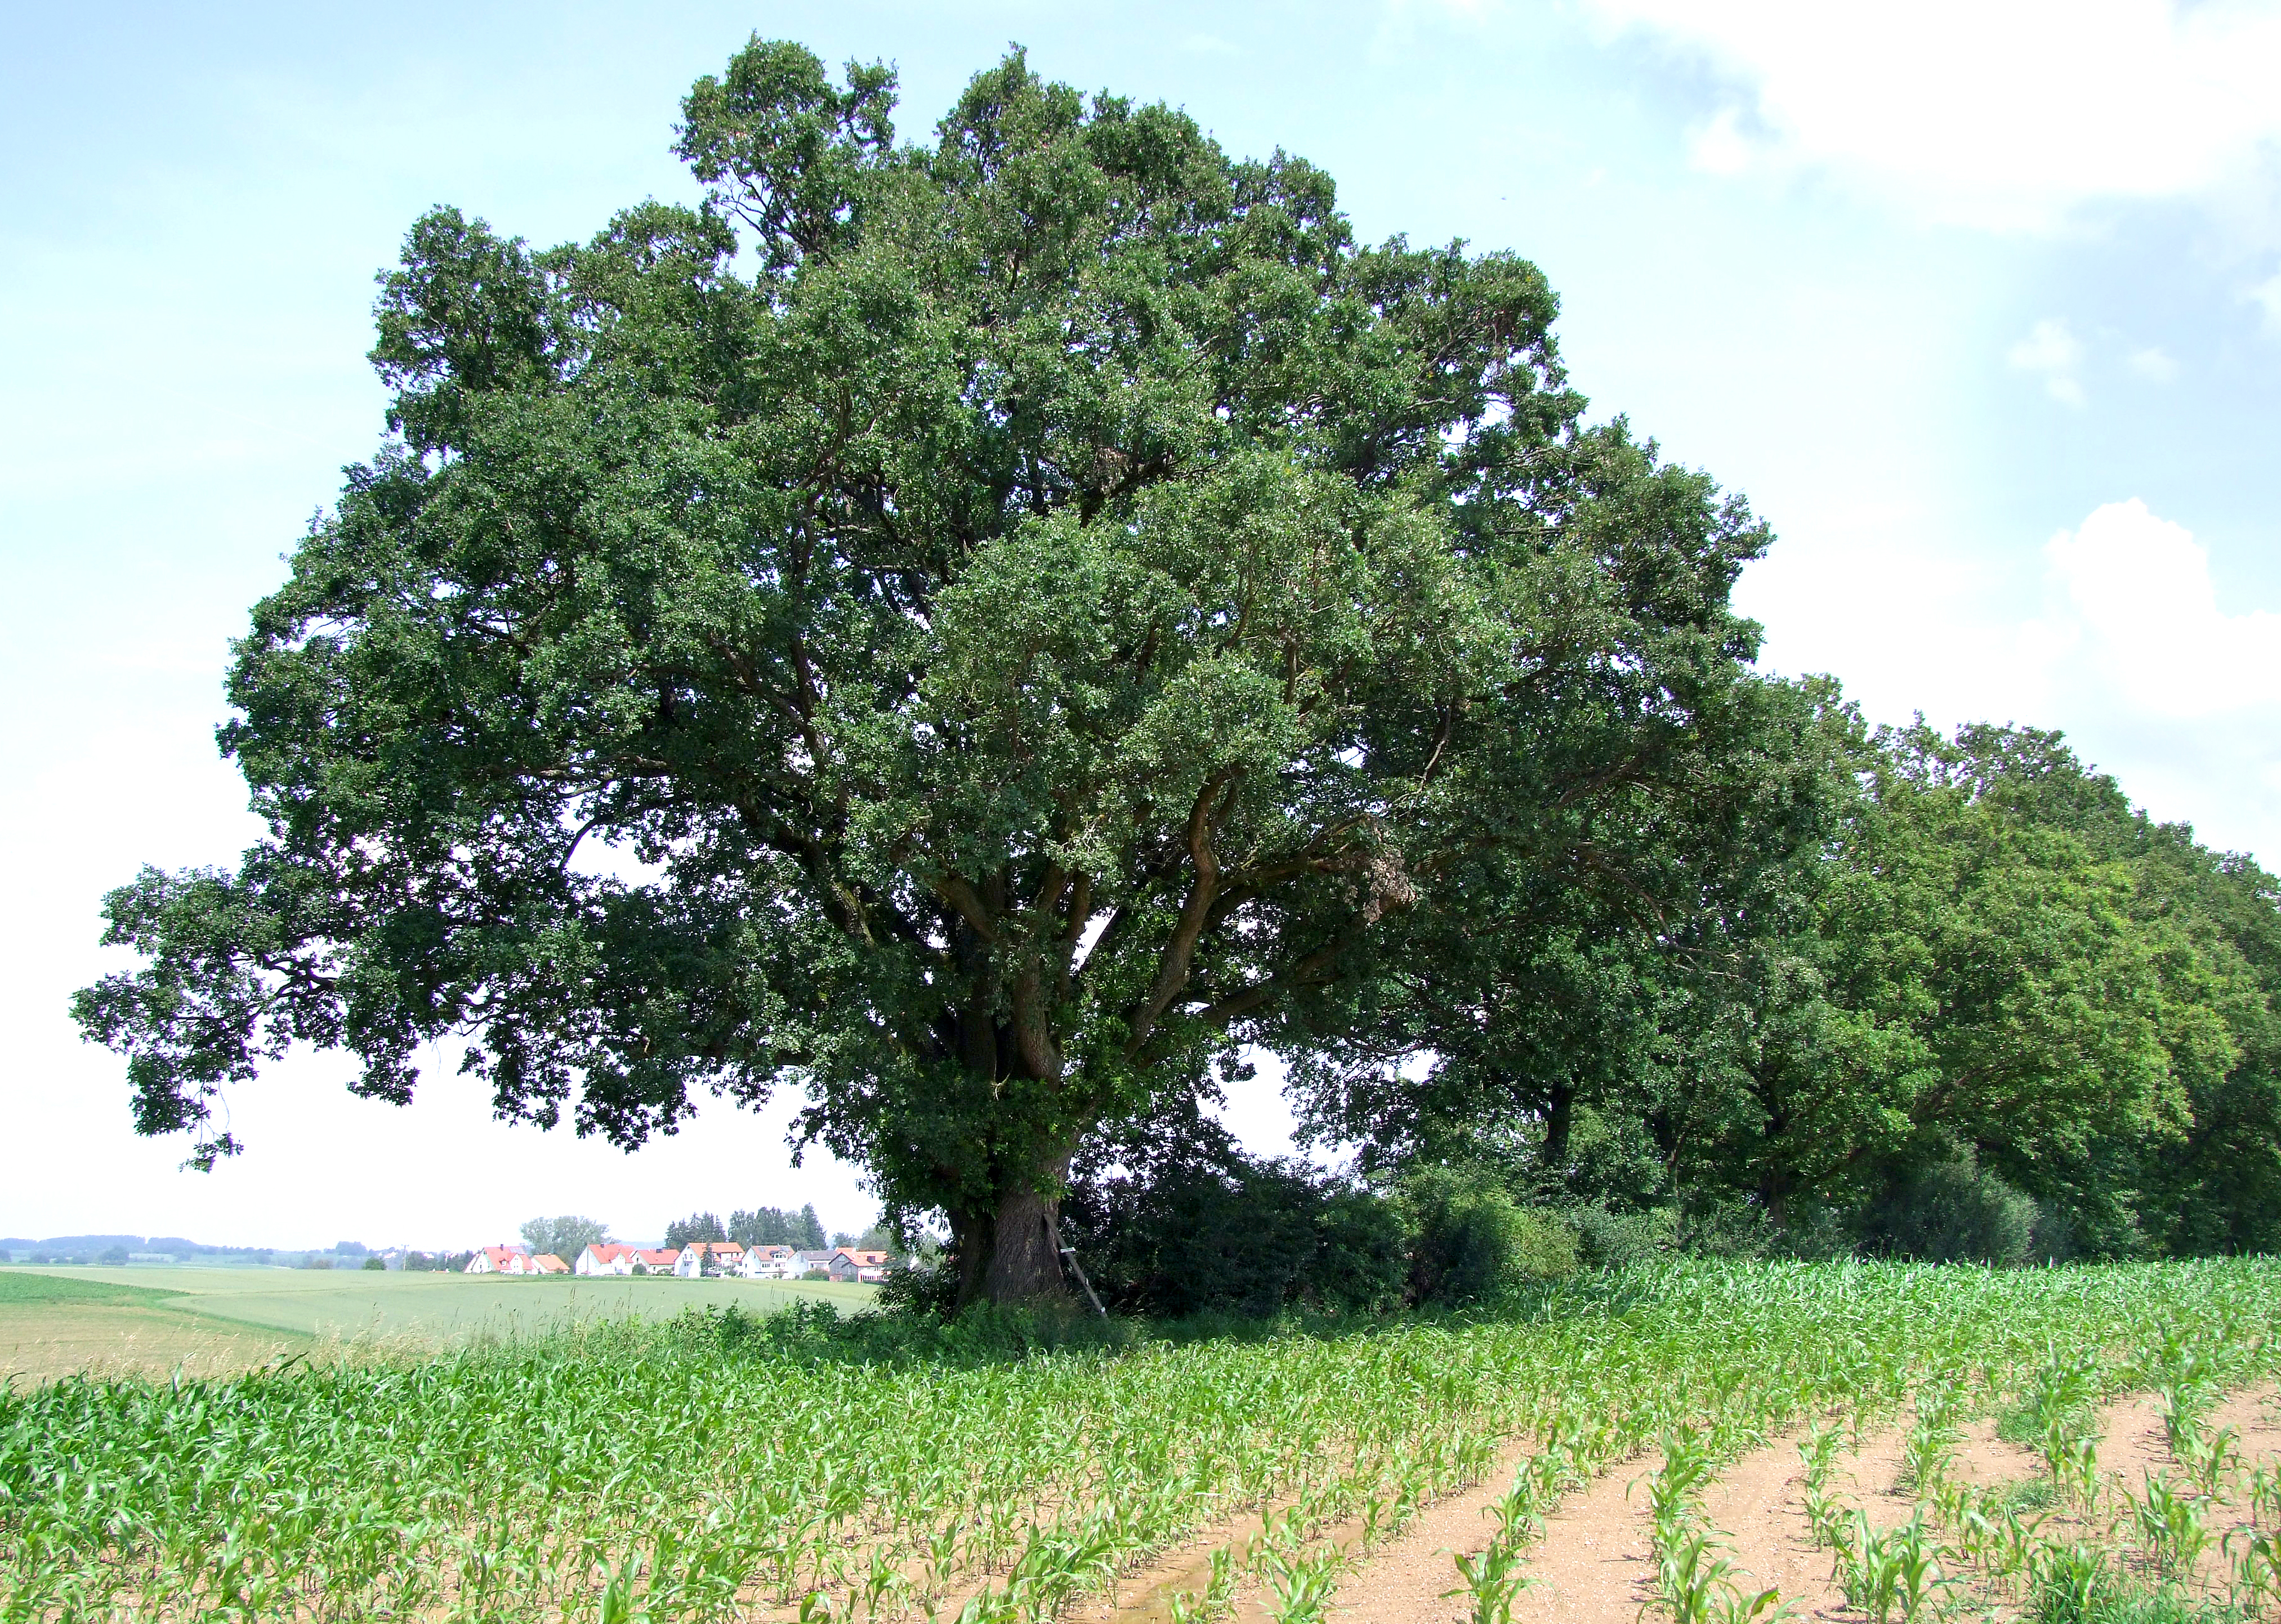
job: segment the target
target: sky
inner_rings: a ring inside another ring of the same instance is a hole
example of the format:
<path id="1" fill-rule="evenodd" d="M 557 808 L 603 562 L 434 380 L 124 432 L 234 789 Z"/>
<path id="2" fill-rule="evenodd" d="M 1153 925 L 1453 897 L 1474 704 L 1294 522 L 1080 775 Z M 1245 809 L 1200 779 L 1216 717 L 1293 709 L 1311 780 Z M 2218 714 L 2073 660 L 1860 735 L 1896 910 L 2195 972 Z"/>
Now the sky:
<path id="1" fill-rule="evenodd" d="M 669 149 L 679 96 L 756 32 L 899 68 L 904 135 L 922 137 L 967 78 L 1018 41 L 1052 77 L 1184 108 L 1234 153 L 1299 152 L 1331 171 L 1360 234 L 1515 250 L 1541 264 L 1564 300 L 1559 341 L 1578 388 L 1751 503 L 1779 538 L 1738 586 L 1775 671 L 1834 673 L 1875 721 L 1993 720 L 2059 728 L 2153 814 L 2281 866 L 2281 4 L 1987 0 L 1836 6 L 1767 0 L 1357 0 L 1351 4 L 460 4 L 38 7 L 0 2 L 0 849 L 14 850 L 0 956 L 0 1235 L 120 1231 L 276 1245 L 491 1243 L 534 1214 L 584 1212 L 639 1240 L 689 1210 L 814 1202 L 830 1228 L 860 1228 L 874 1210 L 855 1170 L 785 1149 L 789 1101 L 759 1115 L 718 1104 L 638 1154 L 503 1123 L 442 1064 L 410 1108 L 353 1100 L 340 1056 L 297 1057 L 233 1097 L 229 1122 L 250 1151 L 207 1176 L 179 1169 L 184 1146 L 130 1135 L 120 1060 L 78 1041 L 68 994 L 127 960 L 97 946 L 98 897 L 143 866 L 228 864 L 259 834 L 212 740 L 228 647 L 308 521 L 379 441 L 382 394 L 366 363 L 374 281 L 421 210 L 448 202 L 537 244 L 584 237 L 642 197 L 695 198 Z M 1227 1110 L 1256 1149 L 1287 1148 L 1288 1116 L 1267 1079 Z"/>

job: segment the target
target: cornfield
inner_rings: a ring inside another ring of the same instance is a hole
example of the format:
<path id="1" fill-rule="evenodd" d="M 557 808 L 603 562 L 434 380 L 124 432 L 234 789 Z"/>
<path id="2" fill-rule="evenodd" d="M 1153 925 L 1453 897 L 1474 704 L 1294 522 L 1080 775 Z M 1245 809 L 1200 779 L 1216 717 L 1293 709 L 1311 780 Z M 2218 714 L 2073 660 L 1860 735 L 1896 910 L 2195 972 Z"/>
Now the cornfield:
<path id="1" fill-rule="evenodd" d="M 854 1359 L 827 1336 L 760 1335 L 733 1320 L 583 1328 L 413 1363 L 278 1370 L 228 1381 L 67 1382 L 0 1395 L 0 1620 L 134 1619 L 739 1620 L 1043 1620 L 1112 1587 L 1152 1553 L 1249 1518 L 1260 1532 L 1224 1552 L 1203 1594 L 1174 1597 L 1176 1617 L 1225 1612 L 1240 1571 L 1290 1620 L 1319 1617 L 1342 1568 L 1437 1497 L 1480 1482 L 1516 1443 L 1527 1447 L 1489 1550 L 1458 1564 L 1478 1618 L 1510 1613 L 1516 1556 L 1561 1496 L 1633 1456 L 1660 1450 L 1654 1519 L 1674 1620 L 1757 1617 L 1770 1603 L 1732 1584 L 1693 1503 L 1717 1463 L 1804 1428 L 1809 1465 L 1874 1427 L 1907 1427 L 1921 1516 L 1913 1534 L 1871 1534 L 1825 1496 L 1816 1525 L 1891 1612 L 1909 1612 L 1973 1562 L 2040 1597 L 2072 1581 L 2064 1561 L 2026 1535 L 2006 1558 L 2000 1512 L 1944 1484 L 1942 1443 L 1963 1407 L 2045 1406 L 2055 1483 L 2070 1481 L 2073 1416 L 2124 1386 L 2161 1389 L 2190 1445 L 2210 1394 L 2272 1374 L 2281 1265 L 2229 1261 L 2007 1272 L 1883 1265 L 1676 1264 L 1573 1279 L 1496 1317 L 989 1356 Z M 2164 1484 L 2135 1515 L 2172 1555 L 2194 1540 L 2196 1484 Z M 2270 1518 L 2226 1533 L 2249 1606 L 2277 1584 Z M 2262 1475 L 2254 1489 L 2261 1515 L 2281 1503 Z M 1362 1540 L 1334 1545 L 1326 1531 L 1360 1525 Z"/>

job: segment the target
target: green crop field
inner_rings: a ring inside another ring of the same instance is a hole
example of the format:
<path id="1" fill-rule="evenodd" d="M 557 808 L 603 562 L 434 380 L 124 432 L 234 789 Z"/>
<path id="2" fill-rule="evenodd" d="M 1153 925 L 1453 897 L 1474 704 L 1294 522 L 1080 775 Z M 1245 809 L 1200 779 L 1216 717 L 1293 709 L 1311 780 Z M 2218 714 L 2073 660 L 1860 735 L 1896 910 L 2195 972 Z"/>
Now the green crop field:
<path id="1" fill-rule="evenodd" d="M 1891 1624 L 1993 1607 L 2064 1621 L 2154 1597 L 2236 1619 L 2277 1600 L 2275 1464 L 2215 1420 L 2222 1400 L 2270 1382 L 2281 1349 L 2281 1265 L 2242 1260 L 2007 1272 L 1896 1265 L 1667 1264 L 1574 1277 L 1494 1318 L 1388 1321 L 1358 1330 L 1020 1349 L 966 1325 L 926 1334 L 809 1311 L 766 1321 L 737 1312 L 597 1323 L 427 1357 L 334 1363 L 212 1382 L 64 1381 L 0 1397 L 0 1618 L 661 1620 L 784 1617 L 1040 1621 L 1102 1591 L 1156 1551 L 1217 1539 L 1195 1585 L 1163 1599 L 1178 1620 L 1228 1614 L 1241 1594 L 1285 1624 L 1323 1619 L 1345 1584 L 1438 1500 L 1487 1483 L 1488 1544 L 1436 1559 L 1476 1624 L 1508 1620 L 1530 1555 L 1565 1504 L 1637 1461 L 1631 1507 L 1652 1543 L 1653 1606 L 1674 1624 L 1745 1624 L 1774 1605 L 1747 1592 L 1705 1497 L 1728 1464 L 1773 1450 L 1805 1469 L 1805 1506 L 1857 1618 Z M 2152 1395 L 2177 1466 L 2131 1483 L 2087 1466 L 2118 1394 Z M 2034 1481 L 1989 1487 L 1952 1466 L 1965 1427 L 1997 1422 L 2025 1442 Z M 1884 1438 L 1906 1470 L 1907 1518 L 1849 1491 L 1838 1464 Z M 261 1313 L 305 1292 L 315 1324 L 317 1288 L 274 1288 Z M 414 1283 L 375 1282 L 376 1305 L 417 1297 Z"/>
<path id="2" fill-rule="evenodd" d="M 200 1375 L 248 1369 L 287 1354 L 364 1344 L 448 1346 L 473 1336 L 522 1336 L 567 1320 L 669 1317 L 689 1306 L 739 1306 L 762 1313 L 797 1301 L 822 1300 L 853 1308 L 869 1300 L 874 1288 L 847 1285 L 651 1278 L 522 1280 L 445 1274 L 234 1268 L 0 1268 L 0 1375 L 43 1381 L 78 1371 L 165 1375 L 180 1365 Z"/>

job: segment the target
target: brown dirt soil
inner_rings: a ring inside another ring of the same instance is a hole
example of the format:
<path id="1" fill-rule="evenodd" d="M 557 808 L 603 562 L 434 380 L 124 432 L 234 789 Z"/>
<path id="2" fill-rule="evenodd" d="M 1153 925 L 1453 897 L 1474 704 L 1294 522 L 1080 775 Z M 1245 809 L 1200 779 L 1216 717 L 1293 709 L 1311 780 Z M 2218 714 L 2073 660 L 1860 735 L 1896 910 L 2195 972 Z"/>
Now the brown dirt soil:
<path id="1" fill-rule="evenodd" d="M 2281 1454 L 2281 1387 L 2268 1383 L 2233 1393 L 2212 1411 L 2205 1424 L 2214 1428 L 2235 1428 L 2238 1440 L 2243 1467 L 2260 1462 L 2269 1462 Z"/>
<path id="2" fill-rule="evenodd" d="M 1749 1592 L 1774 1587 L 1799 1619 L 1854 1619 L 1832 1577 L 1832 1554 L 1816 1545 L 1804 1504 L 1805 1473 L 1796 1438 L 1787 1438 L 1736 1461 L 1704 1499 L 1706 1518 L 1727 1538 L 1738 1586 Z M 1903 1433 L 1894 1428 L 1868 1435 L 1858 1453 L 1836 1459 L 1828 1488 L 1867 1511 L 1872 1525 L 1881 1529 L 1906 1520 L 1914 1502 L 1900 1491 Z"/>
<path id="3" fill-rule="evenodd" d="M 2177 1482 L 2183 1466 L 2171 1453 L 2154 1396 L 2142 1393 L 2124 1396 L 2100 1409 L 2098 1460 L 2102 1484 L 2099 1504 L 2087 1517 L 2080 1508 L 2061 1505 L 2052 1512 L 2047 1528 L 2052 1537 L 2069 1533 L 2108 1544 L 2130 1540 L 2129 1501 L 2142 1493 L 2148 1477 L 2166 1474 Z M 2215 1430 L 2232 1427 L 2238 1441 L 2238 1466 L 2230 1490 L 2208 1513 L 2210 1527 L 2221 1530 L 2241 1520 L 2246 1469 L 2281 1456 L 2281 1421 L 2274 1409 L 2277 1389 L 2269 1384 L 2230 1394 L 2205 1417 L 2204 1427 Z M 2035 1481 L 2044 1474 L 2039 1453 L 1994 1437 L 1995 1420 L 1988 1417 L 1968 1428 L 1951 1469 L 1961 1480 L 1989 1488 Z M 2205 1587 L 2221 1579 L 2225 1570 L 2224 1551 L 2215 1539 L 2195 1570 L 2194 1580 Z"/>
<path id="4" fill-rule="evenodd" d="M 1735 1463 L 1705 1497 L 1705 1515 L 1727 1539 L 1737 1585 L 1748 1592 L 1774 1588 L 1798 1619 L 1854 1619 L 1832 1576 L 1832 1554 L 1816 1545 L 1804 1504 L 1805 1468 L 1795 1437 L 1783 1439 Z M 1914 1502 L 1901 1491 L 1903 1433 L 1897 1428 L 1867 1435 L 1857 1454 L 1838 1456 L 1831 1473 L 1829 1489 L 1866 1511 L 1873 1526 L 1881 1530 L 1906 1520 Z"/>
<path id="5" fill-rule="evenodd" d="M 1655 1574 L 1643 1486 L 1659 1463 L 1651 1453 L 1620 1466 L 1565 1500 L 1527 1556 L 1528 1583 L 1513 1609 L 1517 1624 L 1635 1624 L 1651 1597 Z M 1847 1617 L 1829 1579 L 1829 1558 L 1814 1548 L 1799 1497 L 1804 1475 L 1794 1440 L 1785 1440 L 1735 1462 L 1705 1497 L 1705 1513 L 1728 1541 L 1739 1583 L 1778 1588 L 1802 1617 Z M 1458 1582 L 1452 1555 L 1484 1549 L 1492 1531 L 1482 1513 L 1504 1487 L 1494 1480 L 1481 1492 L 1442 1505 L 1341 1585 L 1333 1612 L 1345 1624 L 1448 1624 L 1465 1616 L 1464 1600 L 1443 1596 Z M 1840 1458 L 1834 1485 L 1867 1504 L 1878 1527 L 1905 1519 L 1909 1505 L 1893 1490 L 1900 1474 L 1900 1434 L 1872 1434 L 1858 1455 Z"/>
<path id="6" fill-rule="evenodd" d="M 1646 1506 L 1647 1483 L 1662 1466 L 1659 1454 L 1650 1453 L 1608 1473 L 1567 1500 L 1546 1521 L 1543 1535 L 1529 1551 L 1525 1569 L 1529 1579 L 1513 1611 L 1519 1624 L 1632 1624 L 1653 1593 L 1655 1569 Z"/>
<path id="7" fill-rule="evenodd" d="M 1157 1555 L 1134 1572 L 1120 1576 L 1109 1594 L 1087 1598 L 1074 1605 L 1063 1616 L 1075 1624 L 1100 1624 L 1113 1618 L 1120 1624 L 1145 1624 L 1169 1617 L 1171 1596 L 1183 1589 L 1201 1596 L 1209 1582 L 1212 1552 L 1232 1545 L 1240 1548 L 1262 1532 L 1265 1522 L 1261 1515 L 1253 1513 L 1200 1532 L 1195 1537 Z"/>
<path id="8" fill-rule="evenodd" d="M 1184 1590 L 1200 1596 L 1209 1582 L 1212 1553 L 1233 1545 L 1239 1551 L 1263 1530 L 1264 1520 L 1255 1513 L 1208 1529 L 1119 1580 L 1114 1597 L 1096 1597 L 1072 1609 L 1065 1617 L 1078 1624 L 1153 1624 L 1169 1618 L 1173 1596 Z M 1365 1559 L 1365 1566 L 1341 1582 L 1334 1612 L 1348 1606 L 1349 1592 L 1383 1567 L 1417 1560 L 1419 1551 L 1450 1544 L 1450 1535 L 1434 1530 L 1461 1529 L 1472 1542 L 1458 1548 L 1477 1549 L 1487 1543 L 1489 1527 L 1483 1513 L 1509 1488 L 1515 1474 L 1534 1451 L 1534 1440 L 1521 1438 L 1507 1443 L 1478 1485 L 1427 1504 L 1403 1531 Z M 1239 1582 L 1233 1615 L 1234 1624 L 1255 1624 L 1270 1617 L 1264 1587 L 1255 1576 Z M 1316 1541 L 1352 1551 L 1359 1545 L 1364 1525 L 1357 1519 L 1323 1530 Z M 1437 1558 L 1450 1577 L 1437 1587 L 1446 1590 L 1457 1578 L 1445 1550 Z"/>
<path id="9" fill-rule="evenodd" d="M 1954 1480 L 1985 1488 L 2020 1482 L 2037 1475 L 2042 1472 L 2042 1459 L 2037 1451 L 1997 1437 L 1998 1417 L 1991 1415 L 1967 1425 L 1951 1459 L 1950 1472 Z"/>
<path id="10" fill-rule="evenodd" d="M 1363 1565 L 1341 1581 L 1330 1612 L 1346 1624 L 1442 1624 L 1465 1615 L 1460 1600 L 1443 1595 L 1460 1583 L 1453 1556 L 1477 1553 L 1487 1547 L 1496 1528 L 1488 1511 L 1506 1493 L 1534 1446 L 1527 1440 L 1506 1451 L 1479 1486 L 1427 1506 L 1401 1534 L 1363 1561 Z M 1636 1467 L 1621 1466 L 1566 1500 L 1553 1523 L 1614 1481 L 1616 1495 Z M 1528 1605 L 1528 1593 L 1524 1593 L 1521 1607 Z"/>

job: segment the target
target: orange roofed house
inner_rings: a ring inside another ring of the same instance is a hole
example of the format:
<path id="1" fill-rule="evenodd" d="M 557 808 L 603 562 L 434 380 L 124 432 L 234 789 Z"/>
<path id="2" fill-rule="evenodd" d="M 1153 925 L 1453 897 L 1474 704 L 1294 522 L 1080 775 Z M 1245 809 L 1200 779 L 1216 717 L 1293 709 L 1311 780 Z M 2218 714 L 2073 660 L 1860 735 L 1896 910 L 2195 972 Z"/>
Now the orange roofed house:
<path id="1" fill-rule="evenodd" d="M 496 1274 L 520 1276 L 541 1272 L 531 1259 L 518 1249 L 506 1246 L 493 1246 L 481 1249 L 473 1255 L 462 1272 L 469 1274 Z"/>
<path id="2" fill-rule="evenodd" d="M 623 1275 L 630 1274 L 637 1248 L 627 1244 L 610 1243 L 587 1245 L 580 1253 L 574 1266 L 575 1273 L 582 1276 L 599 1276 Z"/>
<path id="3" fill-rule="evenodd" d="M 688 1279 L 729 1273 L 741 1273 L 745 1249 L 736 1242 L 692 1242 L 681 1249 L 673 1268 L 674 1274 Z"/>

